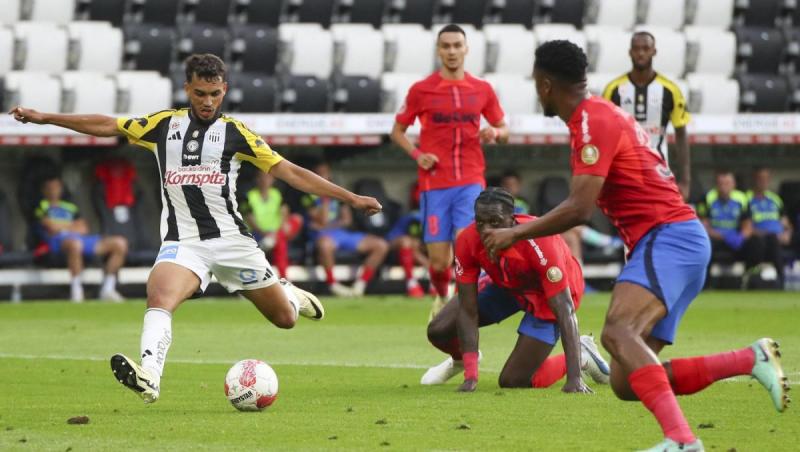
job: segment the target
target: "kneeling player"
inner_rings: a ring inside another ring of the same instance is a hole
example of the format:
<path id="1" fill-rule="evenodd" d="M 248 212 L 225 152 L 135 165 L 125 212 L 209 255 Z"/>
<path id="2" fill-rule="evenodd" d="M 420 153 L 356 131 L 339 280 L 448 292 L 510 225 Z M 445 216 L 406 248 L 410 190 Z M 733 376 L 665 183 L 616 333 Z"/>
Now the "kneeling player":
<path id="1" fill-rule="evenodd" d="M 434 346 L 451 355 L 446 361 L 428 370 L 422 378 L 421 384 L 442 384 L 463 369 L 465 379 L 459 391 L 475 391 L 478 378 L 478 328 L 501 321 L 522 310 L 525 314 L 518 329 L 518 340 L 499 377 L 500 387 L 549 387 L 567 374 L 567 381 L 562 390 L 566 392 L 592 392 L 581 380 L 581 369 L 586 370 L 596 382 L 608 383 L 609 370 L 590 336 L 579 337 L 575 313 L 583 293 L 583 276 L 579 265 L 560 236 L 545 237 L 536 241 L 521 242 L 492 260 L 483 245 L 482 238 L 486 231 L 534 220 L 530 215 L 514 215 L 514 199 L 505 189 L 489 188 L 481 193 L 475 203 L 475 221 L 458 236 L 456 243 L 456 274 L 459 294 L 428 325 L 428 338 Z M 548 358 L 561 332 L 565 354 Z M 487 276 L 479 277 L 482 269 Z"/>

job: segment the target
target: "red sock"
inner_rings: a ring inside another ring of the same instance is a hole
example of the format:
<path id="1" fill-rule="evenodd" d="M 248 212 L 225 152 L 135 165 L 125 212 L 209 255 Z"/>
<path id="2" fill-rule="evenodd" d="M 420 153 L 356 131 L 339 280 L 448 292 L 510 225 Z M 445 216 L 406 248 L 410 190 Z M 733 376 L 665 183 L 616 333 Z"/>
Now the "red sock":
<path id="1" fill-rule="evenodd" d="M 533 388 L 547 388 L 555 383 L 565 376 L 567 371 L 566 364 L 566 359 L 564 354 L 560 354 L 555 356 L 550 357 L 543 362 L 532 377 L 531 384 Z"/>
<path id="2" fill-rule="evenodd" d="M 662 365 L 652 364 L 637 369 L 628 376 L 630 387 L 648 409 L 653 413 L 661 427 L 665 437 L 680 443 L 692 443 L 695 438 L 683 414 L 671 387 L 665 370 Z"/>
<path id="3" fill-rule="evenodd" d="M 447 341 L 431 341 L 432 345 L 433 345 L 438 349 L 451 356 L 454 360 L 458 361 L 462 361 L 462 353 L 460 347 L 460 343 L 457 336 Z"/>
<path id="4" fill-rule="evenodd" d="M 432 268 L 429 269 L 431 282 L 432 285 L 435 289 L 438 295 L 442 297 L 446 297 L 451 276 L 451 268 L 448 266 L 447 268 L 441 271 L 437 271 Z"/>
<path id="5" fill-rule="evenodd" d="M 275 245 L 272 251 L 272 257 L 274 260 L 276 266 L 281 277 L 286 277 L 289 262 L 288 255 L 288 239 L 284 231 L 282 229 L 278 231 Z"/>
<path id="6" fill-rule="evenodd" d="M 333 285 L 336 281 L 333 274 L 333 269 L 332 267 L 330 268 L 325 268 L 326 279 L 326 283 L 329 285 Z"/>
<path id="7" fill-rule="evenodd" d="M 675 394 L 682 395 L 692 394 L 700 391 L 718 380 L 740 375 L 750 375 L 755 361 L 755 355 L 752 349 L 748 348 L 712 355 L 688 358 L 672 359 L 670 365 L 672 370 L 673 382 L 672 386 Z"/>
<path id="8" fill-rule="evenodd" d="M 413 250 L 409 247 L 403 247 L 398 250 L 398 260 L 404 271 L 406 280 L 410 280 L 413 278 L 414 256 Z"/>
<path id="9" fill-rule="evenodd" d="M 374 269 L 366 265 L 362 267 L 362 270 L 360 278 L 363 282 L 368 282 L 373 278 L 375 271 Z"/>

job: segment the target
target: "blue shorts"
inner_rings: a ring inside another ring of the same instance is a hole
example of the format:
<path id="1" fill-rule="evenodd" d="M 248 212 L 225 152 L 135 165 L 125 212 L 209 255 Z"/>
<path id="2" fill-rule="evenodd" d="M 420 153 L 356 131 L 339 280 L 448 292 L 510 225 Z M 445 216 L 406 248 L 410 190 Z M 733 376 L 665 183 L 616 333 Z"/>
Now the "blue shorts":
<path id="1" fill-rule="evenodd" d="M 48 245 L 51 253 L 60 253 L 62 242 L 66 239 L 72 239 L 81 241 L 83 246 L 82 254 L 87 257 L 95 255 L 95 249 L 101 238 L 99 235 L 86 235 L 70 232 L 63 232 L 49 238 Z"/>
<path id="2" fill-rule="evenodd" d="M 492 283 L 488 283 L 479 290 L 478 296 L 479 326 L 484 326 L 497 323 L 523 310 L 517 299 L 502 288 Z M 555 345 L 559 338 L 559 330 L 557 324 L 537 318 L 526 311 L 518 327 L 518 334 L 539 340 L 550 345 Z"/>
<path id="3" fill-rule="evenodd" d="M 366 237 L 366 233 L 347 230 L 339 228 L 327 229 L 319 232 L 320 236 L 327 237 L 334 241 L 338 250 L 356 252 L 358 251 L 358 244 Z"/>
<path id="4" fill-rule="evenodd" d="M 469 225 L 474 219 L 474 202 L 483 189 L 481 184 L 470 184 L 456 187 L 425 191 L 421 192 L 420 206 L 423 223 L 423 239 L 424 243 L 443 242 L 450 242 L 454 240 L 456 231 Z"/>
<path id="5" fill-rule="evenodd" d="M 673 343 L 677 327 L 686 309 L 703 288 L 711 253 L 710 242 L 706 231 L 698 219 L 688 221 L 661 225 L 654 228 L 639 240 L 616 282 L 627 282 L 639 285 L 647 289 L 663 302 L 667 310 L 667 315 L 654 326 L 651 336 L 669 343 Z"/>

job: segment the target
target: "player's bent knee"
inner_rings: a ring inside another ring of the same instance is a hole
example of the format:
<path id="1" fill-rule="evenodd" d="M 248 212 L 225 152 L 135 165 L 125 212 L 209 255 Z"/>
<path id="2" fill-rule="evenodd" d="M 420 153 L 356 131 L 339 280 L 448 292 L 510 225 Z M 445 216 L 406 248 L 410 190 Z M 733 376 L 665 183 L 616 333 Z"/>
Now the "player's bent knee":
<path id="1" fill-rule="evenodd" d="M 601 342 L 603 346 L 610 354 L 615 355 L 619 349 L 620 344 L 634 336 L 628 327 L 621 324 L 608 322 L 604 327 L 601 336 Z"/>
<path id="2" fill-rule="evenodd" d="M 281 313 L 272 317 L 270 320 L 276 327 L 283 329 L 290 329 L 295 326 L 296 320 L 292 313 L 287 312 L 285 313 Z"/>

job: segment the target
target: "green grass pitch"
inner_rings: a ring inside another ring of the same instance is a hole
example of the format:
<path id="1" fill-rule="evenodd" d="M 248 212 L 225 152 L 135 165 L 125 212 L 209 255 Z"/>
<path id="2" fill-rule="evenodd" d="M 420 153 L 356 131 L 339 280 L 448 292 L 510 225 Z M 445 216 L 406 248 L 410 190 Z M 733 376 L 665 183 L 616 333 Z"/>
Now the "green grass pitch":
<path id="1" fill-rule="evenodd" d="M 93 303 L 39 302 L 0 305 L 0 451 L 202 450 L 323 449 L 370 450 L 633 450 L 652 446 L 662 438 L 657 424 L 640 404 L 616 400 L 609 388 L 594 385 L 595 395 L 560 394 L 560 384 L 545 390 L 501 390 L 496 377 L 515 340 L 518 317 L 481 330 L 481 348 L 484 354 L 479 390 L 473 394 L 455 393 L 460 377 L 441 387 L 422 387 L 418 383 L 423 370 L 445 358 L 425 341 L 425 328 L 429 303 L 397 297 L 372 297 L 356 300 L 327 299 L 327 319 L 318 323 L 301 319 L 294 330 L 280 330 L 269 325 L 250 304 L 234 299 L 188 301 L 176 314 L 173 324 L 174 339 L 162 384 L 161 401 L 149 407 L 113 379 L 107 358 L 117 351 L 137 356 L 144 303 L 138 300 L 120 305 Z M 795 293 L 716 293 L 705 293 L 692 305 L 680 328 L 676 346 L 668 348 L 664 356 L 690 356 L 738 348 L 766 335 L 781 342 L 785 372 L 796 387 L 800 380 L 800 297 Z M 680 398 L 680 403 L 707 450 L 766 451 L 798 450 L 800 439 L 800 406 L 778 415 L 764 390 L 750 378 L 737 378 L 716 384 L 698 395 Z M 272 363 L 280 379 L 280 393 L 275 405 L 262 413 L 239 413 L 230 406 L 223 394 L 224 374 L 233 361 L 254 357 Z M 599 334 L 609 294 L 587 295 L 578 314 L 582 332 Z M 90 418 L 88 425 L 67 425 L 67 418 L 84 415 Z"/>

